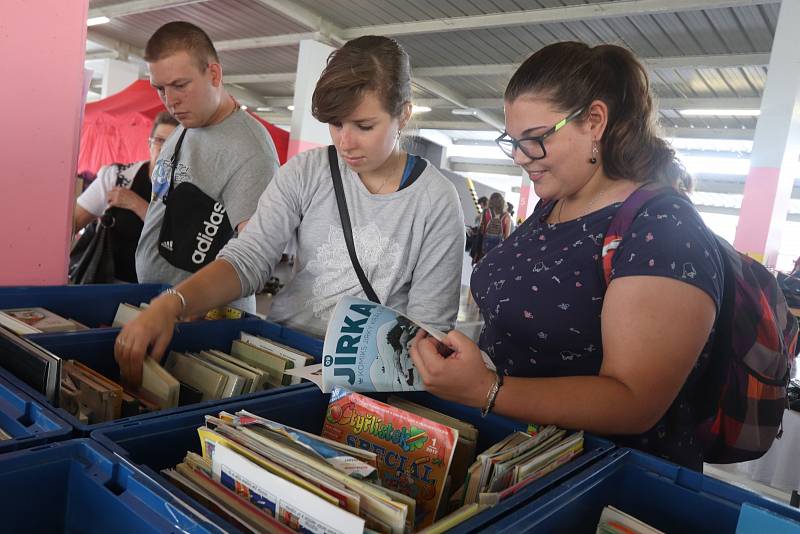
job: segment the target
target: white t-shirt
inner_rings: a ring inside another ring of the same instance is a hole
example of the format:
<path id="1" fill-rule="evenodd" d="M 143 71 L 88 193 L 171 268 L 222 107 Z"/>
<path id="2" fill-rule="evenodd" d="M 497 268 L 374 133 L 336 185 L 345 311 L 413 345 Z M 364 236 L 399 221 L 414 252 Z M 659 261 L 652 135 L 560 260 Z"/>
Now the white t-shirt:
<path id="1" fill-rule="evenodd" d="M 108 207 L 107 197 L 109 193 L 113 188 L 118 186 L 130 189 L 134 179 L 142 166 L 148 163 L 146 160 L 129 164 L 113 164 L 102 167 L 98 172 L 97 176 L 90 185 L 77 199 L 77 204 L 93 215 L 98 217 L 102 215 Z"/>

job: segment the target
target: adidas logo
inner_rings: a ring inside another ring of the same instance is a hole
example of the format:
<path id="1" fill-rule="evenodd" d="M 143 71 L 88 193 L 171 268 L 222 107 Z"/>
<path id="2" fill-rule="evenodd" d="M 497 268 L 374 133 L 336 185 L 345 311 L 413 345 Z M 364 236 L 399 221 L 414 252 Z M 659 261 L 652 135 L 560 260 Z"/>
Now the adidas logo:
<path id="1" fill-rule="evenodd" d="M 173 242 L 172 240 L 168 240 L 161 243 L 161 247 L 169 251 L 173 251 Z"/>

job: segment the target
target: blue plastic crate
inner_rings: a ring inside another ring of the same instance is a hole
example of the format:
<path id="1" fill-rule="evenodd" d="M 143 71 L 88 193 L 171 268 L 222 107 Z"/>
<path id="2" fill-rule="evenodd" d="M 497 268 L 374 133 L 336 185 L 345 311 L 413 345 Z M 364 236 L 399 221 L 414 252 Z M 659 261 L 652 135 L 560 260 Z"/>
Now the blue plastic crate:
<path id="1" fill-rule="evenodd" d="M 72 427 L 58 417 L 42 404 L 23 392 L 19 388 L 4 380 L 0 379 L 0 427 L 13 438 L 0 441 L 0 454 L 68 438 L 72 432 Z"/>
<path id="2" fill-rule="evenodd" d="M 188 509 L 173 496 L 125 461 L 110 453 L 91 440 L 83 439 L 53 444 L 11 453 L 0 456 L 0 487 L 5 488 L 0 504 L 3 532 L 47 532 L 113 533 L 117 534 L 163 532 L 216 533 L 220 530 L 206 518 Z"/>
<path id="3" fill-rule="evenodd" d="M 273 323 L 252 317 L 238 320 L 202 321 L 177 325 L 171 344 L 167 350 L 194 351 L 205 349 L 215 349 L 229 351 L 233 340 L 238 339 L 241 331 L 266 337 L 301 350 L 315 357 L 318 363 L 322 350 L 322 342 L 318 340 Z M 118 380 L 120 372 L 114 357 L 114 345 L 119 329 L 105 329 L 94 332 L 38 334 L 27 338 L 65 360 L 75 359 L 113 380 Z M 53 411 L 74 428 L 76 437 L 86 436 L 92 431 L 118 422 L 145 419 L 184 412 L 200 407 L 210 410 L 217 404 L 230 402 L 231 398 L 211 401 L 120 419 L 116 421 L 86 425 L 63 409 L 51 407 Z M 0 370 L 1 375 L 39 402 L 49 406 L 46 397 L 5 370 Z M 309 383 L 268 390 L 244 395 L 238 398 L 258 397 L 272 394 L 290 388 L 306 387 Z M 7 350 L 22 350 L 17 347 L 8 346 Z"/>
<path id="4" fill-rule="evenodd" d="M 0 309 L 31 307 L 43 307 L 66 318 L 73 319 L 90 328 L 110 327 L 120 303 L 126 302 L 137 306 L 142 302 L 148 302 L 169 286 L 158 284 L 99 284 L 94 285 L 30 286 L 0 286 Z"/>
<path id="5" fill-rule="evenodd" d="M 204 415 L 224 410 L 230 412 L 246 410 L 273 420 L 315 433 L 320 433 L 330 395 L 323 395 L 313 384 L 305 388 L 282 392 L 267 398 L 243 399 L 209 408 L 145 421 L 122 423 L 93 432 L 92 437 L 111 450 L 129 459 L 155 479 L 164 484 L 170 484 L 157 473 L 162 469 L 179 463 L 188 451 L 201 452 L 196 428 L 204 424 Z M 590 465 L 613 449 L 613 443 L 587 434 L 584 453 L 490 509 L 460 525 L 459 532 L 482 531 L 490 523 L 514 511 L 529 500 Z M 442 400 L 424 392 L 402 393 L 403 397 L 473 424 L 479 429 L 478 452 L 514 431 L 527 428 L 526 426 L 506 418 L 492 415 L 482 419 L 478 410 Z M 372 394 L 378 400 L 385 400 L 387 394 Z M 188 499 L 180 490 L 171 486 L 183 498 Z"/>
<path id="6" fill-rule="evenodd" d="M 531 502 L 516 513 L 495 524 L 489 531 L 517 534 L 521 532 L 551 532 L 594 533 L 604 506 L 611 505 L 664 532 L 698 532 L 735 533 L 742 503 L 749 503 L 795 521 L 800 521 L 800 511 L 778 502 L 642 452 L 629 449 L 618 449 L 583 472 Z"/>

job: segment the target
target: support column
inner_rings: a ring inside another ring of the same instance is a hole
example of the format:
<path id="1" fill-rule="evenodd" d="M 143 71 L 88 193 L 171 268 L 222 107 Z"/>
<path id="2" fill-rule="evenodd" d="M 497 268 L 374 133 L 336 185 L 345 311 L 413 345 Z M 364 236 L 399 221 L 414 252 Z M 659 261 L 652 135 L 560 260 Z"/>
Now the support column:
<path id="1" fill-rule="evenodd" d="M 75 201 L 75 181 L 80 127 L 85 96 L 84 64 L 88 0 L 4 0 L 0 20 L 0 50 L 9 51 L 4 57 L 4 66 L 10 77 L 0 92 L 2 127 L 0 131 L 0 188 L 0 211 L 3 223 L 0 241 L 0 285 L 47 284 L 62 284 L 66 282 L 73 209 Z"/>
<path id="2" fill-rule="evenodd" d="M 734 245 L 738 250 L 755 258 L 769 266 L 775 266 L 781 241 L 781 229 L 786 220 L 793 183 L 800 170 L 797 159 L 800 154 L 800 55 L 797 48 L 797 29 L 800 25 L 800 2 L 782 2 L 770 58 L 767 82 L 762 99 L 761 112 L 756 129 L 749 173 L 746 180 L 744 193 Z"/>
<path id="3" fill-rule="evenodd" d="M 535 192 L 529 177 L 524 171 L 521 178 L 519 207 L 516 215 L 518 220 L 522 221 L 526 220 L 528 215 L 533 211 L 539 199 Z"/>
<path id="4" fill-rule="evenodd" d="M 331 142 L 328 126 L 316 120 L 311 114 L 311 100 L 315 86 L 327 63 L 327 58 L 334 48 L 319 42 L 311 40 L 300 41 L 296 77 L 289 145 L 287 157 L 291 158 L 298 153 L 313 148 L 330 144 Z"/>
<path id="5" fill-rule="evenodd" d="M 105 69 L 102 81 L 101 98 L 106 98 L 123 90 L 139 78 L 139 67 L 135 64 L 130 63 L 114 59 L 103 59 Z"/>

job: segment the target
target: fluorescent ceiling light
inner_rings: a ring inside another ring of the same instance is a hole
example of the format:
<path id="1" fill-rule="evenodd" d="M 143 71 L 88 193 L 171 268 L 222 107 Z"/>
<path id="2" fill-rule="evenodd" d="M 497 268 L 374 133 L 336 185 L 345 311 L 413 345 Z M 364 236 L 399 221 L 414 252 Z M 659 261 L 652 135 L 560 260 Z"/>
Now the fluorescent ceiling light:
<path id="1" fill-rule="evenodd" d="M 248 108 L 248 106 L 243 104 L 239 106 L 243 110 L 247 110 Z"/>
<path id="2" fill-rule="evenodd" d="M 287 108 L 289 111 L 294 111 L 295 107 L 294 105 L 291 105 L 287 106 Z"/>
<path id="3" fill-rule="evenodd" d="M 452 115 L 471 116 L 477 116 L 478 110 L 474 108 L 456 108 L 451 110 Z"/>
<path id="4" fill-rule="evenodd" d="M 105 16 L 98 16 L 100 17 L 95 17 L 87 19 L 87 26 L 92 26 L 104 24 L 110 22 L 110 18 L 109 18 Z"/>
<path id="5" fill-rule="evenodd" d="M 257 107 L 256 111 L 261 112 L 268 112 L 272 111 L 272 107 Z"/>
<path id="6" fill-rule="evenodd" d="M 433 109 L 432 108 L 428 106 L 424 106 L 412 105 L 412 113 L 425 113 L 429 112 Z"/>
<path id="7" fill-rule="evenodd" d="M 760 109 L 686 109 L 684 110 L 678 110 L 681 115 L 686 116 L 760 116 Z"/>

